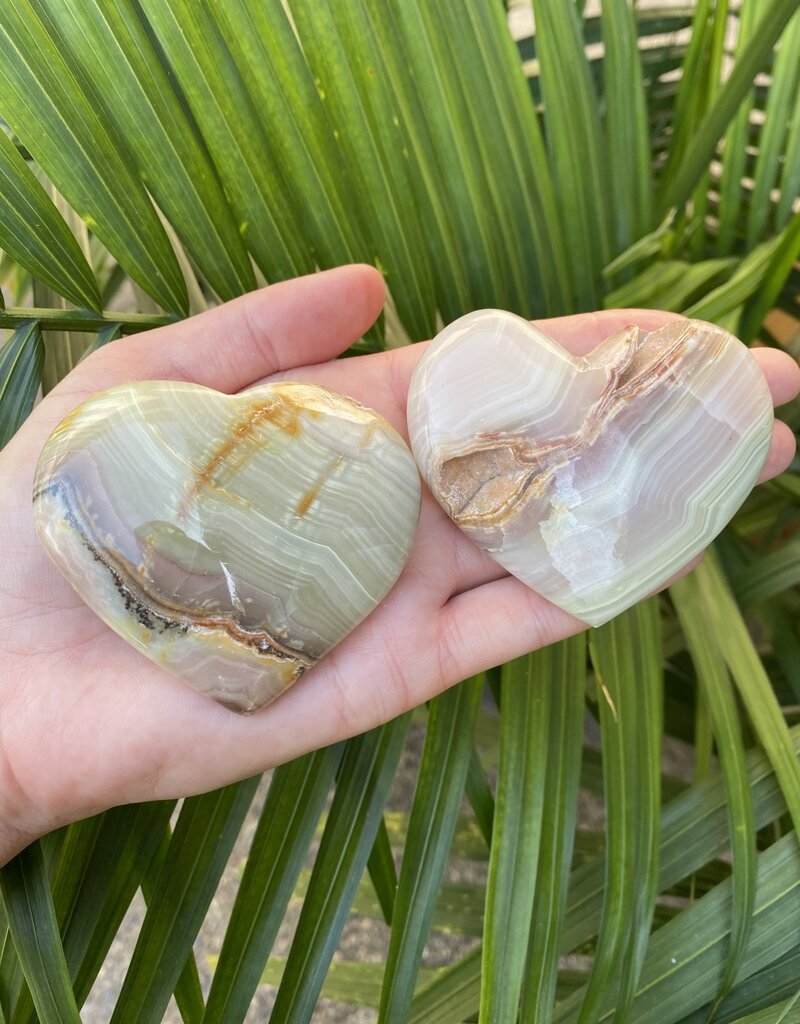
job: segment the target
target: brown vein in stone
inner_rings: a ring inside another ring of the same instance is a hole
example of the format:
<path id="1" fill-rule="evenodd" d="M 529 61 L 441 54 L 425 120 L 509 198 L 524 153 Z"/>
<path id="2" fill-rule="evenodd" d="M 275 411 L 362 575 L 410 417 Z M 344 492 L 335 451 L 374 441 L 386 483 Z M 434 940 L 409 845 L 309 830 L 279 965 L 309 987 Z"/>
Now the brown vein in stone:
<path id="1" fill-rule="evenodd" d="M 344 455 L 339 455 L 327 466 L 314 483 L 306 492 L 298 503 L 295 513 L 297 517 L 304 517 L 318 497 L 320 492 L 331 476 L 342 463 L 344 460 Z"/>
<path id="2" fill-rule="evenodd" d="M 292 399 L 285 394 L 275 393 L 273 397 L 262 399 L 252 405 L 245 414 L 232 422 L 227 434 L 197 471 L 179 510 L 179 515 L 184 518 L 188 515 L 192 505 L 203 488 L 207 486 L 219 488 L 226 479 L 243 466 L 259 447 L 262 442 L 257 435 L 259 428 L 265 424 L 271 424 L 279 431 L 294 437 L 302 432 L 301 415 L 314 416 L 318 414 Z M 231 457 L 238 451 L 239 455 L 235 460 Z"/>
<path id="3" fill-rule="evenodd" d="M 678 321 L 646 336 L 648 342 L 643 345 L 641 331 L 623 330 L 615 346 L 601 345 L 594 358 L 586 357 L 587 365 L 608 361 L 609 379 L 598 399 L 587 411 L 580 429 L 572 434 L 540 443 L 524 436 L 499 433 L 479 435 L 472 447 L 464 453 L 443 460 L 436 473 L 437 490 L 451 517 L 462 527 L 485 528 L 503 528 L 532 499 L 544 497 L 555 473 L 591 446 L 608 423 L 632 401 L 645 395 L 666 381 L 686 356 L 695 331 L 692 321 Z M 714 349 L 703 353 L 706 358 L 713 359 L 724 345 L 724 338 Z"/>

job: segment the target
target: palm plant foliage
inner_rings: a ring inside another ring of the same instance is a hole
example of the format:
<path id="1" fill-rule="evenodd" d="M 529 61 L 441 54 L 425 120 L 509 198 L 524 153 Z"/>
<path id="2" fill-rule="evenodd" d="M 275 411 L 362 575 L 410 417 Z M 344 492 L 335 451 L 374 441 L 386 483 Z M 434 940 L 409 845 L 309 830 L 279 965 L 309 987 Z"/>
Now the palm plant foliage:
<path id="1" fill-rule="evenodd" d="M 610 306 L 652 306 L 714 320 L 748 341 L 775 345 L 796 307 L 800 229 L 800 16 L 794 0 L 699 0 L 691 7 L 606 0 L 597 14 L 570 0 L 533 0 L 536 32 L 514 40 L 499 0 L 6 0 L 0 4 L 0 273 L 15 306 L 0 310 L 0 444 L 85 350 L 279 279 L 358 259 L 380 266 L 391 292 L 392 315 L 360 343 L 361 350 L 431 337 L 441 322 L 486 305 L 540 317 Z M 414 713 L 412 729 L 424 739 L 410 812 L 385 810 L 408 734 L 409 716 L 275 770 L 252 838 L 209 990 L 204 989 L 192 947 L 257 790 L 258 778 L 183 801 L 122 807 L 63 829 L 27 849 L 0 873 L 5 939 L 0 956 L 0 1021 L 76 1022 L 121 921 L 140 889 L 148 905 L 112 1018 L 113 1023 L 161 1021 L 172 995 L 186 1024 L 243 1022 L 261 977 L 278 986 L 272 1022 L 309 1022 L 321 996 L 377 1008 L 381 1023 L 532 1022 L 646 1024 L 800 1021 L 800 597 L 800 476 L 796 467 L 754 493 L 696 573 L 599 629 L 465 681 Z M 363 964 L 333 958 L 350 914 L 382 918 L 389 938 L 384 964 Z M 466 952 L 442 969 L 422 966 L 430 929 L 467 935 Z M 694 777 L 680 781 L 662 769 L 663 738 L 692 745 Z M 605 798 L 605 833 L 575 830 L 583 791 Z M 271 955 L 279 927 L 299 893 L 305 897 L 288 957 Z M 485 884 L 455 885 L 448 873 L 455 857 L 489 864 Z M 583 737 L 585 715 L 599 724 L 599 749 Z"/>

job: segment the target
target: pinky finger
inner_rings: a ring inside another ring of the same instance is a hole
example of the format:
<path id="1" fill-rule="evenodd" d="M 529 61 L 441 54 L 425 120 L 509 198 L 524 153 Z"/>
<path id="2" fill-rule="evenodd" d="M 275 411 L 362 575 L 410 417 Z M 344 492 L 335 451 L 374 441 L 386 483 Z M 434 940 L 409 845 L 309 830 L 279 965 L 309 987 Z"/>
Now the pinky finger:
<path id="1" fill-rule="evenodd" d="M 780 420 L 776 420 L 773 430 L 773 440 L 766 460 L 759 477 L 759 484 L 778 475 L 788 469 L 794 457 L 796 449 L 795 437 L 791 429 Z"/>

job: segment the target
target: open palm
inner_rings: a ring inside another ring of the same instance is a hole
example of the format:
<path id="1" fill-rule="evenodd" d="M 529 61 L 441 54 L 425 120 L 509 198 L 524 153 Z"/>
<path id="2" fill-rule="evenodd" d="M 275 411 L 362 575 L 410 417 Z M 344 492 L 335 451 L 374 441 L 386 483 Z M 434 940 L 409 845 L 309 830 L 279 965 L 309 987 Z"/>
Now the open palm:
<path id="1" fill-rule="evenodd" d="M 372 324 L 384 300 L 382 279 L 371 267 L 349 267 L 270 287 L 184 322 L 111 344 L 81 364 L 44 400 L 0 456 L 0 548 L 6 555 L 0 586 L 0 788 L 5 836 L 0 838 L 0 860 L 53 827 L 119 803 L 186 795 L 215 788 L 386 721 L 462 678 L 584 628 L 582 624 L 514 580 L 459 532 L 425 491 L 419 529 L 408 564 L 390 595 L 344 642 L 274 704 L 248 719 L 216 705 L 129 647 L 84 605 L 49 561 L 33 530 L 31 487 L 36 458 L 52 428 L 76 405 L 96 391 L 136 379 L 185 379 L 231 394 L 271 376 L 311 381 L 345 393 L 382 413 L 405 436 L 405 403 L 410 376 L 424 346 L 330 362 Z M 652 330 L 672 314 L 628 310 L 549 320 L 546 330 L 573 352 L 586 353 L 611 332 L 633 321 Z M 756 352 L 777 404 L 791 399 L 800 388 L 800 371 L 787 355 L 767 349 Z M 762 480 L 785 469 L 795 444 L 789 429 L 778 422 Z"/>

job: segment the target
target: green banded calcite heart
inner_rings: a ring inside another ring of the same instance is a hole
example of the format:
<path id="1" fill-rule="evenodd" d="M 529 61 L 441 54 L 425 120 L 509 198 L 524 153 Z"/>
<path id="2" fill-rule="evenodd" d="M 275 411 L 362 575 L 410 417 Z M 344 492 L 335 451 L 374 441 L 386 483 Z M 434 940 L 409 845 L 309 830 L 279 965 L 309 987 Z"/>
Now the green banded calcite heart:
<path id="1" fill-rule="evenodd" d="M 511 313 L 485 309 L 465 316 L 446 327 L 428 348 L 412 378 L 408 402 L 408 423 L 412 449 L 430 490 L 454 522 L 503 567 L 553 603 L 593 626 L 602 624 L 657 589 L 703 549 L 730 520 L 755 483 L 769 451 L 774 423 L 771 397 L 762 371 L 748 349 L 728 332 L 703 321 L 677 319 L 648 334 L 633 324 L 611 336 L 585 357 L 575 358 L 544 332 Z"/>
<path id="2" fill-rule="evenodd" d="M 384 419 L 350 399 L 315 386 L 285 382 L 268 384 L 232 397 L 188 383 L 153 381 L 129 384 L 95 395 L 72 412 L 52 433 L 38 463 L 34 493 L 35 524 L 50 556 L 82 598 L 109 626 L 141 652 L 224 705 L 249 713 L 274 699 L 337 644 L 384 599 L 406 562 L 419 515 L 420 484 L 413 458 L 402 439 Z"/>

